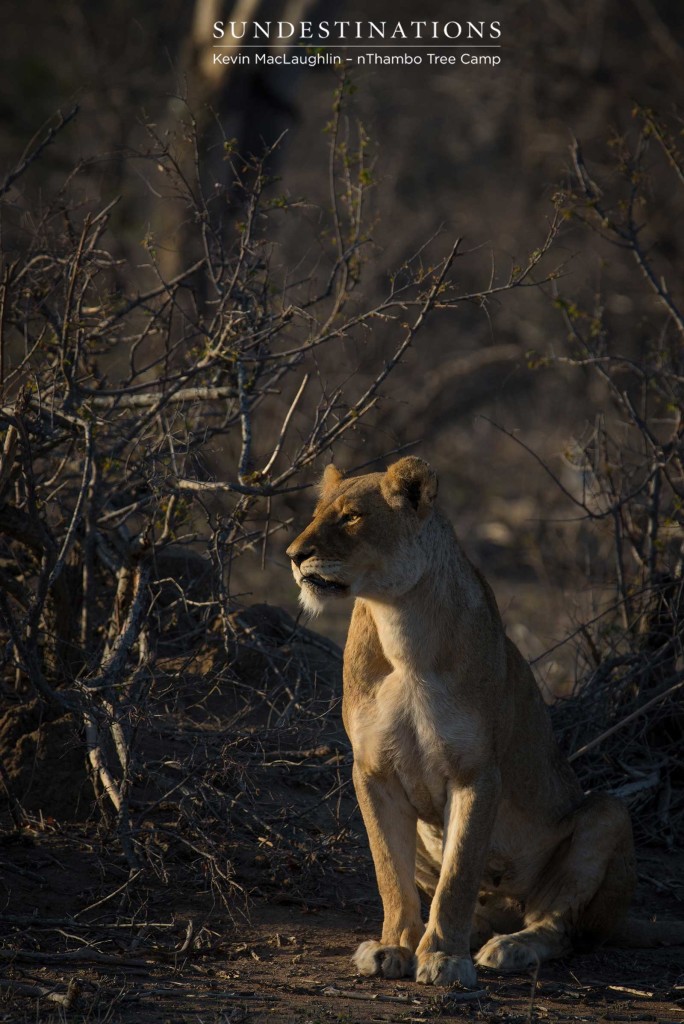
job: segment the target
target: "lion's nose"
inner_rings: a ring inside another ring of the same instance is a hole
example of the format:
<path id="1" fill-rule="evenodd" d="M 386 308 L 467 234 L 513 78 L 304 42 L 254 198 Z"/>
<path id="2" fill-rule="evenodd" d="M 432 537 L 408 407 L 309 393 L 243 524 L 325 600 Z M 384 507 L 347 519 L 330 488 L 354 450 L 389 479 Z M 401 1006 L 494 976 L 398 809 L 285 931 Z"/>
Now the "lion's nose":
<path id="1" fill-rule="evenodd" d="M 296 549 L 293 551 L 291 547 L 287 553 L 296 566 L 299 568 L 301 564 L 314 554 L 314 547 L 308 547 L 306 548 Z"/>

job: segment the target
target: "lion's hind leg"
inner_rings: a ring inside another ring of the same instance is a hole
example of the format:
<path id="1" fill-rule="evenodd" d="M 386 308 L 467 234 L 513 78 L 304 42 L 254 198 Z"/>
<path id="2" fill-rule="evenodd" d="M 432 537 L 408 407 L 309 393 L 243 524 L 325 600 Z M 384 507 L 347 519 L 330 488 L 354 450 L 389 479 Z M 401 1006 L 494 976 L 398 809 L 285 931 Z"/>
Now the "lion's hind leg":
<path id="1" fill-rule="evenodd" d="M 443 830 L 420 820 L 417 822 L 416 839 L 416 849 L 415 882 L 419 889 L 432 899 L 439 881 L 442 863 Z"/>
<path id="2" fill-rule="evenodd" d="M 558 848 L 526 901 L 524 928 L 511 934 L 495 936 L 483 946 L 477 958 L 477 964 L 501 971 L 517 971 L 531 968 L 542 962 L 565 955 L 576 945 L 594 945 L 607 939 L 626 914 L 635 882 L 634 855 L 630 820 L 626 809 L 616 798 L 596 793 L 588 798 L 575 813 L 572 831 Z"/>
<path id="3" fill-rule="evenodd" d="M 479 896 L 472 922 L 470 942 L 471 950 L 476 951 L 480 949 L 491 939 L 495 936 L 509 935 L 523 928 L 523 916 L 520 906 L 516 901 L 499 897 L 494 894 L 486 894 Z"/>
<path id="4" fill-rule="evenodd" d="M 502 972 L 517 972 L 532 969 L 547 960 L 556 959 L 569 953 L 572 948 L 572 942 L 569 934 L 562 921 L 549 920 L 509 934 L 495 936 L 482 946 L 476 958 L 476 964 Z"/>

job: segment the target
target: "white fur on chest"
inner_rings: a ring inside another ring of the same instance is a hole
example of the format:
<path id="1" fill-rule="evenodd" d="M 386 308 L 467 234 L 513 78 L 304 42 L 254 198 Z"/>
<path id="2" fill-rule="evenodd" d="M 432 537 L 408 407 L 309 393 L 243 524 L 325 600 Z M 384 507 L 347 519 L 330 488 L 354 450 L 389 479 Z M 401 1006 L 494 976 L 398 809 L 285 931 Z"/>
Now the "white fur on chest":
<path id="1" fill-rule="evenodd" d="M 432 617 L 424 615 L 415 615 L 410 606 L 388 604 L 367 600 L 366 604 L 374 620 L 383 653 L 395 670 L 405 676 L 419 678 L 426 675 L 434 657 L 437 638 L 434 634 Z"/>
<path id="2" fill-rule="evenodd" d="M 480 759 L 482 743 L 478 716 L 462 707 L 450 692 L 445 681 L 438 678 L 421 679 L 396 669 L 382 681 L 371 700 L 358 706 L 353 715 L 352 729 L 355 758 L 371 773 L 395 772 L 419 816 L 427 821 L 442 821 L 448 782 L 456 782 L 470 774 Z"/>

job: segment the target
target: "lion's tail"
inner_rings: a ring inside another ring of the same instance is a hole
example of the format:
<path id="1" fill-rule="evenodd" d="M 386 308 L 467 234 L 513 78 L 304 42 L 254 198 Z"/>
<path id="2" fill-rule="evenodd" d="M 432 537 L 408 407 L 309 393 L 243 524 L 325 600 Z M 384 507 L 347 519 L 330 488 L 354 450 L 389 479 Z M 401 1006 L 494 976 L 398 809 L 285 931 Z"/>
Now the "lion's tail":
<path id="1" fill-rule="evenodd" d="M 680 920 L 658 921 L 649 921 L 629 916 L 624 921 L 613 933 L 610 940 L 611 944 L 625 948 L 654 948 L 660 946 L 669 946 L 684 945 L 684 921 Z"/>

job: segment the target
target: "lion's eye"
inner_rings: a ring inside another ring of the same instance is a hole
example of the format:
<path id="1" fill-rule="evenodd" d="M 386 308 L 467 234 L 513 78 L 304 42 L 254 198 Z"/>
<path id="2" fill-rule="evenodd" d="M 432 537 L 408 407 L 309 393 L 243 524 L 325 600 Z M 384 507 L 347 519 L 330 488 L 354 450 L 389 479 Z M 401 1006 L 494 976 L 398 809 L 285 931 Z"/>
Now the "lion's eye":
<path id="1" fill-rule="evenodd" d="M 361 520 L 362 514 L 354 511 L 350 511 L 343 515 L 342 520 L 343 525 L 352 525 L 357 522 Z"/>

